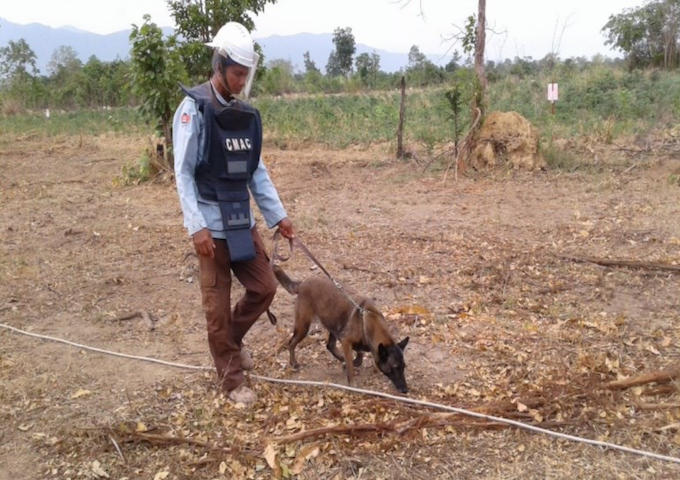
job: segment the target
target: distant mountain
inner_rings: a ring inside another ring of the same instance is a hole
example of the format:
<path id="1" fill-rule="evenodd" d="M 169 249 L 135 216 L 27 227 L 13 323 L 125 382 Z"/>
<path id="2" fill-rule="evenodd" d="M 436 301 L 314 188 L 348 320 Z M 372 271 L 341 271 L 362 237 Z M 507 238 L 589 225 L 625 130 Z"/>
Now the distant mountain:
<path id="1" fill-rule="evenodd" d="M 111 61 L 117 58 L 126 59 L 129 55 L 130 46 L 129 41 L 130 29 L 104 35 L 88 32 L 69 26 L 54 28 L 37 23 L 22 25 L 0 18 L 0 47 L 6 46 L 10 40 L 16 41 L 23 38 L 37 55 L 37 65 L 41 74 L 47 75 L 47 66 L 55 49 L 61 46 L 71 46 L 78 54 L 81 61 L 86 62 L 92 54 L 102 61 Z M 323 34 L 300 33 L 295 35 L 283 36 L 276 35 L 255 40 L 262 45 L 266 60 L 281 59 L 289 60 L 300 71 L 304 70 L 303 56 L 306 51 L 310 51 L 310 57 L 321 71 L 325 73 L 325 67 L 330 54 L 334 47 L 331 33 Z M 356 55 L 376 52 L 380 57 L 380 66 L 383 71 L 394 72 L 406 67 L 408 60 L 407 53 L 397 53 L 374 49 L 368 45 L 356 44 Z M 162 27 L 166 36 L 172 33 L 173 29 L 169 27 Z M 436 64 L 440 59 L 436 56 L 428 56 Z"/>
<path id="2" fill-rule="evenodd" d="M 93 55 L 103 61 L 111 61 L 117 58 L 126 59 L 129 55 L 129 37 L 131 29 L 104 35 L 83 31 L 70 26 L 55 28 L 36 23 L 25 25 L 16 24 L 0 18 L 0 47 L 6 46 L 10 40 L 16 41 L 23 38 L 35 53 L 37 57 L 37 65 L 41 74 L 47 75 L 47 66 L 55 49 L 61 46 L 70 46 L 77 52 L 79 57 L 84 63 Z M 166 34 L 172 33 L 172 28 L 163 28 Z"/>

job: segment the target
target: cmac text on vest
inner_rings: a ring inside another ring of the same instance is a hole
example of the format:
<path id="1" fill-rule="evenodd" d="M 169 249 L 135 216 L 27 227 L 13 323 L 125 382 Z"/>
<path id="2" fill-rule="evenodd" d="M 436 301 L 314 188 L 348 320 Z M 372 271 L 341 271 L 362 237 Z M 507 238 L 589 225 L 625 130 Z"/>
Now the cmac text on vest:
<path id="1" fill-rule="evenodd" d="M 226 141 L 226 147 L 228 151 L 247 151 L 251 150 L 251 142 L 249 138 L 227 138 Z"/>

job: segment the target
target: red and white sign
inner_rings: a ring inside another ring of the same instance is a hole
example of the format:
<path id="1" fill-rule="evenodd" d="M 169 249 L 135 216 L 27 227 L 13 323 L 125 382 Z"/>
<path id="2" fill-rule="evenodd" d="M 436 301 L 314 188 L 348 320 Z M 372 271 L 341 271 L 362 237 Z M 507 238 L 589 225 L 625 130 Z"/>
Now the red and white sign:
<path id="1" fill-rule="evenodd" d="M 183 113 L 181 117 L 181 123 L 185 125 L 189 123 L 190 121 L 190 115 L 187 113 Z"/>
<path id="2" fill-rule="evenodd" d="M 552 84 L 548 84 L 548 90 L 547 95 L 548 101 L 552 102 L 556 102 L 558 99 L 559 93 L 558 88 L 558 84 L 556 83 L 550 83 Z"/>

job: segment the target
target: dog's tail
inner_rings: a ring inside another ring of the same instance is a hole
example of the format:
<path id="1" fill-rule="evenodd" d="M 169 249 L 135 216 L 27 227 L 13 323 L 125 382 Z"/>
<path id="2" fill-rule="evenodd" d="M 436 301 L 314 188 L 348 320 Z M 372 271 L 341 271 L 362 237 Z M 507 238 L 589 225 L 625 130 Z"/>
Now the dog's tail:
<path id="1" fill-rule="evenodd" d="M 297 282 L 291 279 L 278 265 L 274 265 L 273 268 L 276 277 L 279 282 L 284 288 L 287 291 L 292 295 L 297 295 L 299 291 L 300 282 Z"/>

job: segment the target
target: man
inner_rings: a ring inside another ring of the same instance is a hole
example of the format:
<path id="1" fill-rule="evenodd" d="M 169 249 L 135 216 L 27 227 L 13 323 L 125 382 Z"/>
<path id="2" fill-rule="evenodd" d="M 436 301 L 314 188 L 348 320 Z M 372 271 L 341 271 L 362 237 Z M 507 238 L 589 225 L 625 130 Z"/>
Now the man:
<path id="1" fill-rule="evenodd" d="M 250 203 L 251 193 L 270 229 L 277 225 L 283 236 L 291 239 L 294 235 L 294 228 L 285 211 L 260 155 L 262 139 L 262 130 L 259 112 L 234 96 L 242 94 L 247 98 L 259 59 L 248 31 L 239 23 L 229 22 L 221 28 L 209 46 L 213 48 L 213 74 L 208 82 L 184 91 L 187 95 L 176 111 L 173 123 L 176 183 L 184 218 L 184 225 L 192 237 L 199 261 L 200 281 L 203 307 L 207 322 L 208 340 L 221 386 L 231 401 L 251 404 L 256 401 L 256 394 L 245 385 L 243 371 L 254 368 L 252 360 L 243 346 L 243 337 L 258 318 L 271 305 L 277 284 L 255 225 Z M 231 312 L 231 270 L 247 291 Z"/>

